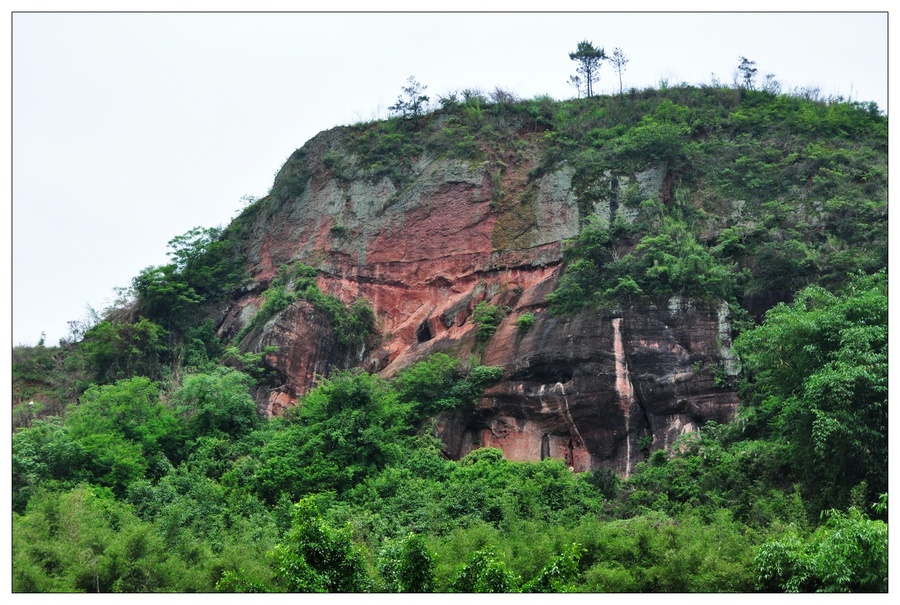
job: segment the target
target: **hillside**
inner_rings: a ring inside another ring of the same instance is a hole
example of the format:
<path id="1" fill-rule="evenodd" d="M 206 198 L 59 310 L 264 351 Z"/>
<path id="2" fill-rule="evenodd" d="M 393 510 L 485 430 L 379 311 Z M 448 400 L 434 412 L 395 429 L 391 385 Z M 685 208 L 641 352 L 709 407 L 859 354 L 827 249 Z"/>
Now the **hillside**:
<path id="1" fill-rule="evenodd" d="M 542 453 L 565 458 L 577 471 L 608 465 L 624 474 L 651 449 L 666 448 L 677 436 L 711 421 L 730 421 L 739 403 L 733 387 L 739 366 L 731 348 L 734 319 L 746 322 L 813 282 L 838 287 L 852 270 L 874 271 L 886 265 L 886 151 L 882 119 L 859 106 L 844 118 L 847 108 L 748 91 L 685 89 L 562 103 L 531 101 L 445 100 L 444 109 L 415 120 L 396 120 L 324 132 L 293 154 L 277 177 L 271 194 L 246 210 L 230 229 L 242 231 L 255 289 L 234 302 L 218 330 L 219 337 L 233 338 L 261 306 L 278 271 L 296 262 L 317 268 L 317 287 L 348 305 L 360 300 L 372 308 L 378 337 L 352 349 L 314 337 L 329 319 L 308 315 L 295 303 L 243 334 L 238 346 L 245 352 L 278 347 L 265 361 L 280 378 L 269 385 L 265 410 L 271 414 L 295 402 L 321 373 L 357 365 L 386 377 L 438 350 L 505 368 L 503 380 L 488 391 L 473 415 L 443 419 L 442 433 L 448 453 L 458 458 L 480 445 L 500 447 L 512 459 L 539 460 Z M 475 309 L 492 310 L 490 336 L 481 329 Z M 642 454 L 637 442 L 651 441 Z"/>
<path id="2" fill-rule="evenodd" d="M 254 201 L 225 229 L 196 229 L 170 241 L 172 263 L 136 275 L 129 298 L 58 346 L 14 350 L 14 590 L 94 590 L 149 590 L 431 590 L 618 591 L 880 590 L 887 479 L 887 120 L 873 105 L 819 100 L 744 89 L 677 87 L 566 101 L 469 92 L 440 98 L 440 108 L 322 132 L 289 156 L 265 198 Z M 89 554 L 90 546 L 74 538 L 75 553 L 43 554 L 30 545 L 61 539 L 40 520 L 77 511 L 94 524 L 79 530 L 115 544 L 108 515 L 127 525 L 148 555 Z M 841 529 L 858 529 L 856 570 L 839 578 L 831 568 Z M 203 561 L 195 576 L 175 577 L 191 556 Z M 719 540 L 726 552 L 713 561 L 705 549 Z M 164 571 L 135 570 L 135 559 Z"/>

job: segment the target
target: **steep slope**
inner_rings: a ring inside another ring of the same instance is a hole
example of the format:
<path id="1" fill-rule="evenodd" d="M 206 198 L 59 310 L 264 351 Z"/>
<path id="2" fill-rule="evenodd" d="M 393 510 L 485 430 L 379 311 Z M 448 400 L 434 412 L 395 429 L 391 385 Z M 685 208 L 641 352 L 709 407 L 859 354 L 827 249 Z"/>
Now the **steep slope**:
<path id="1" fill-rule="evenodd" d="M 269 351 L 265 361 L 281 377 L 258 399 L 269 415 L 292 405 L 321 376 L 339 368 L 359 367 L 388 377 L 439 350 L 505 369 L 502 380 L 487 390 L 476 410 L 440 416 L 435 425 L 449 455 L 457 458 L 480 446 L 501 447 L 508 458 L 527 461 L 559 456 L 577 471 L 607 465 L 626 475 L 646 455 L 711 420 L 723 423 L 733 417 L 739 402 L 733 384 L 740 367 L 730 350 L 735 299 L 731 295 L 639 297 L 618 304 L 582 305 L 563 315 L 552 314 L 548 300 L 563 273 L 565 242 L 579 234 L 589 217 L 597 217 L 621 233 L 610 246 L 610 266 L 638 250 L 642 235 L 654 232 L 664 215 L 688 217 L 707 247 L 743 244 L 754 236 L 768 246 L 772 227 L 747 209 L 794 194 L 796 202 L 778 221 L 795 221 L 823 202 L 809 186 L 802 196 L 792 182 L 741 200 L 756 183 L 738 190 L 739 174 L 718 188 L 708 185 L 720 149 L 697 150 L 710 125 L 668 127 L 678 120 L 647 122 L 647 115 L 617 140 L 580 145 L 575 134 L 561 147 L 563 128 L 544 104 L 528 113 L 513 105 L 499 108 L 488 128 L 484 116 L 473 131 L 467 106 L 433 115 L 425 126 L 402 121 L 324 131 L 293 154 L 277 176 L 271 194 L 246 211 L 233 227 L 245 241 L 254 284 L 231 304 L 219 326 L 220 337 L 240 336 L 243 351 Z M 378 335 L 348 346 L 335 336 L 328 315 L 299 299 L 252 331 L 245 328 L 265 301 L 265 291 L 282 269 L 296 263 L 316 267 L 318 289 L 348 304 L 363 298 L 375 313 Z M 799 261 L 784 272 L 791 280 L 760 288 L 769 267 L 755 267 L 755 255 L 744 254 L 727 270 L 750 275 L 742 299 L 757 314 L 785 297 L 810 271 Z M 473 313 L 480 303 L 500 308 L 503 317 L 490 339 L 481 338 Z M 809 219 L 816 238 L 828 239 L 827 214 Z M 736 112 L 747 111 L 741 98 L 728 97 Z M 525 314 L 533 316 L 532 324 L 517 321 Z M 699 153 L 710 154 L 709 162 L 697 161 Z M 847 244 L 827 240 L 835 250 Z M 674 103 L 657 99 L 658 109 Z"/>
<path id="2" fill-rule="evenodd" d="M 720 389 L 694 369 L 721 363 L 721 335 L 730 335 L 727 312 L 708 308 L 632 309 L 616 317 L 587 310 L 574 317 L 552 317 L 545 297 L 553 288 L 561 268 L 563 240 L 578 234 L 578 206 L 568 169 L 547 173 L 528 187 L 515 174 L 503 181 L 504 195 L 518 202 L 518 207 L 498 209 L 491 199 L 492 176 L 484 167 L 450 159 L 419 159 L 408 187 L 399 192 L 389 181 L 341 183 L 320 161 L 326 150 L 340 149 L 340 130 L 322 134 L 305 148 L 312 174 L 304 192 L 252 227 L 255 234 L 250 256 L 257 282 L 267 284 L 281 265 L 301 261 L 319 267 L 318 287 L 349 304 L 361 297 L 370 303 L 378 319 L 380 341 L 350 352 L 341 346 L 328 328 L 328 317 L 299 300 L 241 343 L 246 351 L 278 347 L 266 360 L 284 376 L 284 384 L 266 395 L 266 411 L 274 415 L 313 385 L 315 375 L 356 365 L 388 376 L 436 351 L 450 351 L 464 357 L 480 353 L 472 311 L 482 301 L 509 311 L 484 349 L 482 363 L 506 367 L 505 378 L 486 393 L 476 413 L 443 419 L 440 433 L 455 458 L 481 446 L 501 447 L 510 459 L 533 460 L 548 456 L 563 457 L 579 471 L 605 463 L 627 473 L 649 440 L 660 447 L 708 420 L 726 421 L 736 408 L 737 398 L 732 389 Z M 258 290 L 236 301 L 223 324 L 222 335 L 235 334 L 261 302 Z M 504 233 L 504 213 L 530 219 L 512 239 Z M 535 316 L 534 325 L 523 334 L 514 321 L 527 311 Z M 656 195 L 657 182 L 646 178 L 648 196 Z M 504 250 L 494 247 L 499 238 L 513 241 Z M 622 378 L 619 367 L 630 367 L 629 378 Z"/>

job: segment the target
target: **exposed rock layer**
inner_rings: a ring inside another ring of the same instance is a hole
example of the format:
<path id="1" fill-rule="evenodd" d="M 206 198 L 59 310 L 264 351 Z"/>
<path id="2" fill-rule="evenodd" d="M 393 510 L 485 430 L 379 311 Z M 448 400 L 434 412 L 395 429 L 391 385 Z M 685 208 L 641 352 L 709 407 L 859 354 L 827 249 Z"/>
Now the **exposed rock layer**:
<path id="1" fill-rule="evenodd" d="M 502 447 L 507 457 L 523 461 L 562 456 L 576 471 L 606 465 L 626 475 L 649 450 L 668 446 L 679 434 L 696 428 L 708 420 L 727 421 L 738 406 L 734 391 L 715 385 L 715 372 L 733 372 L 727 310 L 675 300 L 666 308 L 627 309 L 614 315 L 587 311 L 571 317 L 552 317 L 545 301 L 561 271 L 562 242 L 579 231 L 579 205 L 566 168 L 529 182 L 527 161 L 500 171 L 486 164 L 420 157 L 402 190 L 386 178 L 376 182 L 338 178 L 324 165 L 323 156 L 339 154 L 350 164 L 357 160 L 343 148 L 340 129 L 317 136 L 304 149 L 311 175 L 301 193 L 259 214 L 252 225 L 250 257 L 258 287 L 233 304 L 219 330 L 224 335 L 236 334 L 261 304 L 259 294 L 282 264 L 300 261 L 319 267 L 318 287 L 348 303 L 362 296 L 377 315 L 380 339 L 354 351 L 339 345 L 326 317 L 306 303 L 296 302 L 242 342 L 244 350 L 278 349 L 266 359 L 284 378 L 284 384 L 268 392 L 260 403 L 267 413 L 276 414 L 333 369 L 357 366 L 389 376 L 436 351 L 449 351 L 464 357 L 481 354 L 481 364 L 504 366 L 504 379 L 488 389 L 475 412 L 443 416 L 437 424 L 448 454 L 457 458 L 480 446 Z M 476 344 L 472 311 L 483 300 L 510 310 L 483 352 Z M 649 196 L 658 194 L 660 170 L 634 177 Z M 605 203 L 594 203 L 593 212 L 616 212 L 615 191 Z M 519 330 L 515 321 L 527 311 L 536 317 L 528 331 Z"/>

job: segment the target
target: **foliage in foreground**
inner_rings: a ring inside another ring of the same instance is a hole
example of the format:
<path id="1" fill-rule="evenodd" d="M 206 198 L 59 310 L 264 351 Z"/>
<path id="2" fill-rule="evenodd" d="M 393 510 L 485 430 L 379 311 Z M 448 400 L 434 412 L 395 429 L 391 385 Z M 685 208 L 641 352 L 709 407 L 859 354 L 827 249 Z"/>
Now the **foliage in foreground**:
<path id="1" fill-rule="evenodd" d="M 528 463 L 505 460 L 499 450 L 480 449 L 457 462 L 444 459 L 424 420 L 434 413 L 470 408 L 494 371 L 476 368 L 462 373 L 459 362 L 442 354 L 413 366 L 391 383 L 364 373 L 338 373 L 307 395 L 295 418 L 250 422 L 246 402 L 247 379 L 232 369 L 191 377 L 163 404 L 153 382 L 141 377 L 92 388 L 65 419 L 38 421 L 13 436 L 13 587 L 15 591 L 199 591 L 258 592 L 307 591 L 617 592 L 884 591 L 887 586 L 886 494 L 881 490 L 886 448 L 884 416 L 886 274 L 859 277 L 837 295 L 813 287 L 799 294 L 795 305 L 775 308 L 762 326 L 746 333 L 748 381 L 760 396 L 734 424 L 709 427 L 685 439 L 673 453 L 656 452 L 625 481 L 611 482 L 602 472 L 572 474 L 559 459 Z M 869 468 L 841 471 L 824 483 L 817 465 L 794 463 L 816 452 L 822 418 L 828 428 L 845 418 L 846 408 L 826 406 L 817 385 L 827 378 L 834 394 L 853 394 L 855 421 L 851 438 L 827 442 L 835 466 L 850 456 L 843 448 L 862 448 L 872 457 Z M 802 372 L 789 393 L 779 372 Z M 756 357 L 776 353 L 783 356 L 778 364 L 757 365 Z M 854 505 L 836 511 L 821 505 L 838 500 Z M 230 403 L 218 410 L 211 403 L 217 398 Z M 809 414 L 812 422 L 785 421 Z"/>
<path id="2" fill-rule="evenodd" d="M 749 409 L 743 420 L 746 432 L 771 435 L 785 444 L 789 456 L 806 486 L 806 495 L 822 508 L 872 502 L 877 495 L 887 491 L 888 440 L 887 435 L 888 402 L 887 273 L 883 271 L 871 276 L 859 276 L 848 284 L 842 294 L 835 295 L 815 285 L 801 291 L 791 305 L 779 305 L 768 312 L 765 324 L 739 337 L 736 344 L 745 365 L 745 396 Z"/>
<path id="3" fill-rule="evenodd" d="M 770 540 L 759 549 L 754 560 L 758 590 L 777 592 L 888 592 L 887 565 L 887 524 L 877 520 L 870 520 L 856 508 L 850 508 L 846 514 L 836 510 L 826 511 L 827 522 L 805 539 L 791 533 L 778 540 Z"/>

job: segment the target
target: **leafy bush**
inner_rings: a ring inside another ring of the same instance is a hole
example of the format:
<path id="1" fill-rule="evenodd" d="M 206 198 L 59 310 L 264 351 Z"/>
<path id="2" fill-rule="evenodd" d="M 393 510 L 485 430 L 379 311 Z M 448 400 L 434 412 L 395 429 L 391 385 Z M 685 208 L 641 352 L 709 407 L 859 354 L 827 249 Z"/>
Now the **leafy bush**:
<path id="1" fill-rule="evenodd" d="M 789 446 L 805 487 L 821 509 L 831 505 L 848 506 L 852 489 L 865 480 L 870 497 L 887 491 L 887 273 L 883 271 L 870 276 L 858 276 L 838 296 L 813 285 L 801 292 L 791 306 L 779 305 L 767 313 L 765 324 L 741 335 L 735 343 L 745 368 L 744 392 L 751 411 L 751 427 L 780 437 Z"/>
<path id="2" fill-rule="evenodd" d="M 459 359 L 452 358 L 443 353 L 435 353 L 423 361 L 416 363 L 400 372 L 394 382 L 401 401 L 412 404 L 413 416 L 420 419 L 432 416 L 439 411 L 461 409 L 472 409 L 485 387 L 500 379 L 504 369 L 496 366 L 475 366 L 465 373 Z"/>
<path id="3" fill-rule="evenodd" d="M 132 284 L 140 310 L 146 317 L 159 323 L 168 329 L 181 332 L 197 321 L 205 305 L 222 300 L 247 280 L 244 258 L 237 241 L 224 237 L 222 229 L 198 227 L 170 240 L 168 254 L 173 260 L 170 264 L 146 268 L 134 279 Z"/>
<path id="4" fill-rule="evenodd" d="M 233 369 L 221 367 L 211 373 L 189 375 L 184 378 L 182 387 L 173 394 L 170 403 L 177 411 L 185 417 L 189 437 L 224 435 L 239 437 L 251 431 L 257 422 L 256 402 L 249 396 L 250 377 Z"/>
<path id="5" fill-rule="evenodd" d="M 94 383 L 105 384 L 136 376 L 145 376 L 156 379 L 160 377 L 160 362 L 166 354 L 166 343 L 167 332 L 159 325 L 145 318 L 141 318 L 136 323 L 123 323 L 107 321 L 101 322 L 89 330 L 78 345 L 78 353 L 93 376 Z"/>
<path id="6" fill-rule="evenodd" d="M 85 455 L 84 468 L 92 479 L 101 485 L 112 488 L 118 495 L 122 495 L 129 484 L 156 468 L 180 461 L 184 439 L 182 424 L 169 408 L 159 402 L 156 385 L 146 378 L 138 377 L 108 385 L 90 387 L 82 397 L 80 404 L 71 408 L 66 419 L 69 435 L 79 444 Z"/>
<path id="7" fill-rule="evenodd" d="M 420 535 L 411 533 L 401 540 L 386 540 L 380 553 L 378 568 L 384 582 L 386 590 L 390 592 L 432 592 L 434 588 L 434 566 L 433 555 L 429 552 L 426 540 Z"/>
<path id="8" fill-rule="evenodd" d="M 527 582 L 523 585 L 521 591 L 527 593 L 554 593 L 575 591 L 574 582 L 580 573 L 579 566 L 579 560 L 586 550 L 577 543 L 573 543 L 561 554 L 553 558 L 541 571 L 538 576 Z"/>
<path id="9" fill-rule="evenodd" d="M 530 313 L 524 313 L 517 318 L 516 323 L 518 329 L 523 332 L 527 331 L 533 324 L 535 320 L 534 314 Z"/>
<path id="10" fill-rule="evenodd" d="M 371 589 L 372 583 L 367 574 L 364 558 L 360 550 L 353 542 L 350 527 L 333 528 L 323 520 L 318 512 L 313 498 L 304 498 L 294 506 L 292 528 L 283 541 L 274 548 L 272 554 L 278 582 L 287 590 L 293 592 L 365 592 Z"/>
<path id="11" fill-rule="evenodd" d="M 858 509 L 852 508 L 846 513 L 833 510 L 828 512 L 826 523 L 805 540 L 794 534 L 767 542 L 759 548 L 753 562 L 757 579 L 756 589 L 763 591 L 794 592 L 887 592 L 888 567 L 887 562 L 887 524 L 881 521 L 868 519 Z"/>
<path id="12" fill-rule="evenodd" d="M 328 490 L 346 490 L 404 456 L 409 446 L 409 406 L 400 403 L 395 390 L 379 376 L 362 373 L 342 372 L 325 379 L 302 399 L 298 409 L 296 422 L 287 429 L 276 434 L 267 442 L 262 453 L 263 458 L 252 479 L 258 494 L 271 503 L 275 503 L 283 492 L 293 497 Z"/>
<path id="13" fill-rule="evenodd" d="M 654 116 L 644 116 L 640 124 L 631 129 L 616 141 L 616 152 L 622 161 L 648 165 L 656 163 L 664 163 L 673 168 L 681 168 L 688 162 L 690 128 L 686 125 L 663 121 Z"/>
<path id="14" fill-rule="evenodd" d="M 488 304 L 487 302 L 482 302 L 475 306 L 472 318 L 477 327 L 476 332 L 476 337 L 479 343 L 485 344 L 494 334 L 505 315 L 504 310 L 500 307 Z"/>
<path id="15" fill-rule="evenodd" d="M 488 547 L 474 553 L 468 563 L 461 567 L 450 586 L 452 592 L 477 593 L 507 593 L 515 591 L 518 581 L 508 569 L 502 560 L 492 548 Z"/>

